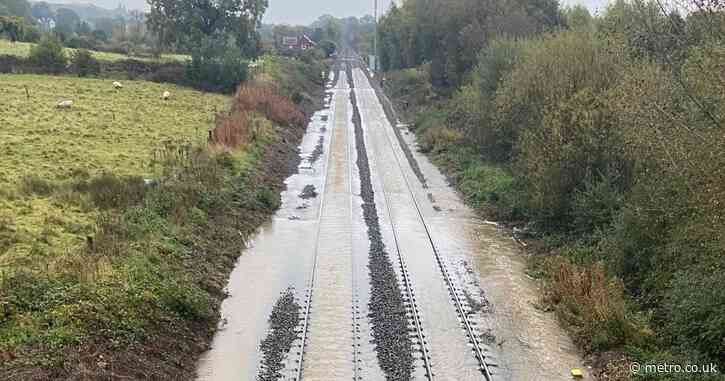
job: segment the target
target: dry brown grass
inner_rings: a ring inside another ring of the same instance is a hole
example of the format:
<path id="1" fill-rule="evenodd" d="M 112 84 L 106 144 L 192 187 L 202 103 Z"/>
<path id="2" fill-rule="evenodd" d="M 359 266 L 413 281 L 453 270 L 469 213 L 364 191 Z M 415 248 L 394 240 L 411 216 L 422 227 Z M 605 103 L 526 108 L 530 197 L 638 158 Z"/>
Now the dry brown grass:
<path id="1" fill-rule="evenodd" d="M 210 144 L 230 148 L 238 148 L 256 139 L 258 127 L 254 114 L 260 114 L 277 125 L 302 127 L 305 123 L 305 115 L 295 104 L 286 97 L 280 95 L 274 86 L 262 83 L 252 83 L 240 87 L 237 92 L 233 101 L 231 113 L 217 115 L 215 128 L 210 132 L 209 139 Z"/>
<path id="2" fill-rule="evenodd" d="M 556 310 L 569 325 L 574 334 L 575 339 L 587 350 L 605 349 L 617 347 L 627 341 L 635 339 L 643 334 L 637 330 L 627 313 L 623 284 L 620 280 L 609 276 L 601 262 L 590 265 L 577 265 L 561 257 L 555 257 L 548 263 L 551 280 L 545 301 L 555 306 Z"/>
<path id="3" fill-rule="evenodd" d="M 259 112 L 272 121 L 277 124 L 288 126 L 303 126 L 305 122 L 305 116 L 291 100 L 281 95 L 274 86 L 268 84 L 258 83 L 241 86 L 238 90 L 233 103 L 233 112 Z"/>

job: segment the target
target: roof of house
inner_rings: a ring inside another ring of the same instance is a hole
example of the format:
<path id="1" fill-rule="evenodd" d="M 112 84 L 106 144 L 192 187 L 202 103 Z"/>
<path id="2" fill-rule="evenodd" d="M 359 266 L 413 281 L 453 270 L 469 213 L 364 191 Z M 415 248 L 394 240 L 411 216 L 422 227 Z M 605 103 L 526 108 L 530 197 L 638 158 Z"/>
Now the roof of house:
<path id="1" fill-rule="evenodd" d="M 302 37 L 305 41 L 312 45 L 316 45 L 316 44 L 310 37 L 305 34 L 303 34 Z"/>

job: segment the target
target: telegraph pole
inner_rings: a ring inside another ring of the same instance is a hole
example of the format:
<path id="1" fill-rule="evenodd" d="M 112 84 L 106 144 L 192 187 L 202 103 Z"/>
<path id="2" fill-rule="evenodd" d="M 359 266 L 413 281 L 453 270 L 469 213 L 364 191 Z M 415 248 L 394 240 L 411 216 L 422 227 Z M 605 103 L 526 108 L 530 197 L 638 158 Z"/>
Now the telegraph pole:
<path id="1" fill-rule="evenodd" d="M 378 43 L 378 14 L 377 16 L 378 8 L 378 0 L 374 0 L 374 21 L 375 19 L 374 26 L 374 53 L 373 51 L 374 60 L 373 71 L 377 73 L 378 69 L 378 47 L 377 49 Z"/>

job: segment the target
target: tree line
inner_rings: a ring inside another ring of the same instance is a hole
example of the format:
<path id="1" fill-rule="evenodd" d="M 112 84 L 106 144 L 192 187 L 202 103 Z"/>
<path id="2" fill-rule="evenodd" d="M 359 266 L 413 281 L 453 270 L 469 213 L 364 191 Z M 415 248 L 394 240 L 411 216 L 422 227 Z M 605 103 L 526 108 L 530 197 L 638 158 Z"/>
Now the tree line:
<path id="1" fill-rule="evenodd" d="M 5 34 L 11 41 L 40 42 L 42 34 L 52 32 L 64 45 L 71 48 L 96 50 L 133 55 L 151 55 L 160 53 L 161 49 L 168 51 L 172 48 L 158 45 L 158 39 L 146 28 L 146 18 L 144 12 L 137 10 L 128 10 L 122 7 L 112 10 L 108 10 L 88 5 L 70 4 L 66 5 L 52 4 L 43 1 L 30 3 L 26 0 L 0 0 L 0 34 Z"/>

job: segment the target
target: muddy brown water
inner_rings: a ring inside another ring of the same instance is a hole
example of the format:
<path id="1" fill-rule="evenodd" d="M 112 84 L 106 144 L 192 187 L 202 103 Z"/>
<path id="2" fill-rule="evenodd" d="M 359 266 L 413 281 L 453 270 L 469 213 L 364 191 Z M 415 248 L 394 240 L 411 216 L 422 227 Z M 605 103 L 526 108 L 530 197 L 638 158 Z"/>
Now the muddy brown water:
<path id="1" fill-rule="evenodd" d="M 222 305 L 222 320 L 211 347 L 198 364 L 198 380 L 255 380 L 260 364 L 259 344 L 268 333 L 267 319 L 280 294 L 292 287 L 301 306 L 311 292 L 310 312 L 301 373 L 304 380 L 384 380 L 373 344 L 368 310 L 370 275 L 367 270 L 369 243 L 361 210 L 360 180 L 356 165 L 355 141 L 346 75 L 343 70 L 335 88 L 331 88 L 329 108 L 314 114 L 300 148 L 302 159 L 299 173 L 288 178 L 282 206 L 269 224 L 264 225 L 239 260 L 229 280 L 228 297 Z M 411 169 L 394 132 L 364 74 L 357 68 L 354 73 L 356 99 L 361 115 L 382 236 L 390 256 L 398 255 L 397 246 L 408 267 L 436 380 L 483 380 L 479 367 L 432 251 L 435 245 L 467 305 L 468 316 L 484 344 L 482 348 L 496 380 L 568 380 L 570 369 L 583 365 L 577 351 L 552 314 L 539 311 L 534 306 L 540 294 L 536 283 L 525 275 L 525 261 L 518 245 L 503 231 L 479 218 L 466 206 L 437 169 L 417 151 L 414 136 L 407 132 L 403 135 L 428 182 L 425 190 Z M 291 380 L 297 375 L 301 340 L 296 341 L 286 360 L 282 379 Z M 297 197 L 307 185 L 314 185 L 320 195 L 306 200 Z M 323 136 L 323 152 L 317 160 L 306 160 L 314 151 Z M 413 373 L 415 379 L 426 380 L 420 358 Z M 433 246 L 428 238 L 424 223 L 430 232 Z M 314 270 L 313 290 L 308 290 Z"/>

